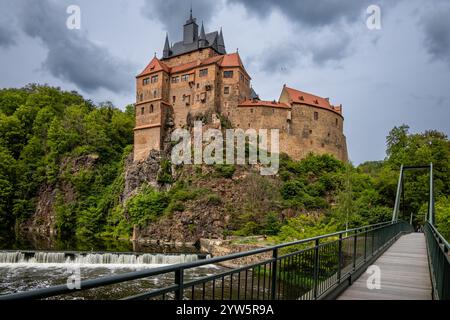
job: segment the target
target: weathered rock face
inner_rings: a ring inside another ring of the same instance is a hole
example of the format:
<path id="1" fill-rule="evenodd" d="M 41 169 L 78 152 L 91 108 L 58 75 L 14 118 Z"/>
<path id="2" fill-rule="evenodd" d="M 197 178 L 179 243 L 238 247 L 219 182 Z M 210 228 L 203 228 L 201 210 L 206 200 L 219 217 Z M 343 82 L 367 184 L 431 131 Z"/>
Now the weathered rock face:
<path id="1" fill-rule="evenodd" d="M 145 227 L 137 229 L 136 234 L 137 239 L 141 241 L 148 241 L 157 240 L 164 243 L 184 243 L 195 244 L 201 238 L 222 238 L 224 230 L 226 229 L 230 216 L 226 214 L 223 207 L 219 206 L 211 206 L 201 200 L 189 201 L 185 204 L 187 208 L 182 212 L 176 212 L 170 217 L 163 217 L 160 220 Z"/>
<path id="2" fill-rule="evenodd" d="M 55 213 L 53 206 L 56 200 L 56 189 L 50 186 L 42 186 L 39 192 L 37 205 L 36 210 L 32 218 L 27 221 L 21 228 L 26 231 L 30 231 L 37 234 L 45 234 L 50 235 L 54 234 Z"/>
<path id="3" fill-rule="evenodd" d="M 213 257 L 229 255 L 234 253 L 250 251 L 264 247 L 264 245 L 258 245 L 238 244 L 232 243 L 233 239 L 224 240 L 216 239 L 200 239 L 199 243 L 201 251 L 211 254 Z M 273 252 L 269 251 L 264 253 L 253 255 L 219 263 L 222 265 L 228 267 L 236 267 L 242 265 L 247 265 L 270 259 L 272 257 L 272 253 Z M 253 238 L 253 240 L 262 241 L 266 239 L 263 237 L 246 237 L 249 238 Z"/>
<path id="4" fill-rule="evenodd" d="M 125 184 L 122 199 L 124 201 L 134 194 L 137 190 L 144 182 L 148 184 L 157 189 L 160 189 L 160 185 L 158 184 L 157 179 L 158 173 L 160 169 L 160 165 L 162 158 L 161 152 L 155 150 L 151 150 L 148 157 L 145 160 L 137 162 L 133 162 L 133 154 L 131 153 L 127 158 L 125 162 Z"/>
<path id="5" fill-rule="evenodd" d="M 55 225 L 56 216 L 54 207 L 56 202 L 57 195 L 61 196 L 64 203 L 69 203 L 74 201 L 77 196 L 72 186 L 68 182 L 61 178 L 56 185 L 43 185 L 40 189 L 37 198 L 37 203 L 35 213 L 26 221 L 22 224 L 21 229 L 37 234 L 44 235 L 52 235 L 56 234 Z M 64 173 L 75 174 L 81 170 L 92 169 L 95 165 L 98 158 L 98 154 L 90 154 L 78 157 L 63 159 L 60 166 L 59 175 Z"/>
<path id="6" fill-rule="evenodd" d="M 236 217 L 243 214 L 247 208 L 268 212 L 274 210 L 273 205 L 277 193 L 273 191 L 274 185 L 263 189 L 260 183 L 263 178 L 259 174 L 246 168 L 238 168 L 232 178 L 216 177 L 212 166 L 201 166 L 201 173 L 195 173 L 196 169 L 191 166 L 180 168 L 176 175 L 179 180 L 190 181 L 190 187 L 205 190 L 205 195 L 201 194 L 195 199 L 183 202 L 184 211 L 177 211 L 170 215 L 166 215 L 145 227 L 137 228 L 135 236 L 137 240 L 150 242 L 157 241 L 164 243 L 197 243 L 201 238 L 222 239 L 227 236 L 231 225 L 238 223 Z M 211 195 L 221 201 L 209 201 Z M 277 183 L 275 179 L 270 183 Z"/>

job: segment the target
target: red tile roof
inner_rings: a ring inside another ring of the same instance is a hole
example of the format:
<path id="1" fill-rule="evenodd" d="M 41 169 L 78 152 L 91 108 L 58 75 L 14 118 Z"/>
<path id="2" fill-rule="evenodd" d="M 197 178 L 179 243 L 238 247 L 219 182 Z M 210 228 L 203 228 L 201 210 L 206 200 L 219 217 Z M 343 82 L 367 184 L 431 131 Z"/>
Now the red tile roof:
<path id="1" fill-rule="evenodd" d="M 217 55 L 219 56 L 214 56 L 203 60 L 191 62 L 176 66 L 172 67 L 170 71 L 171 73 L 175 73 L 184 71 L 192 69 L 201 66 L 205 66 L 210 64 L 219 63 L 223 57 L 222 55 Z"/>
<path id="2" fill-rule="evenodd" d="M 285 86 L 285 88 L 289 96 L 291 103 L 305 104 L 308 105 L 328 109 L 342 115 L 342 106 L 334 106 L 330 104 L 329 99 L 327 99 L 308 93 Z"/>
<path id="3" fill-rule="evenodd" d="M 154 72 L 160 71 L 164 70 L 163 71 L 169 72 L 170 70 L 170 68 L 164 63 L 155 57 L 154 57 L 146 67 L 137 77 L 143 76 Z"/>
<path id="4" fill-rule="evenodd" d="M 288 104 L 282 103 L 275 101 L 268 101 L 260 100 L 254 99 L 256 100 L 246 100 L 242 102 L 237 106 L 240 107 L 256 107 L 260 106 L 265 107 L 269 107 L 280 108 L 291 109 L 291 108 Z"/>
<path id="5" fill-rule="evenodd" d="M 201 66 L 205 66 L 211 64 L 217 63 L 222 67 L 241 67 L 249 78 L 250 78 L 247 73 L 240 58 L 238 53 L 231 53 L 233 54 L 219 55 L 207 58 L 203 60 L 191 62 L 175 66 L 170 68 L 162 61 L 154 57 L 144 70 L 140 73 L 137 77 L 143 76 L 151 73 L 160 71 L 162 70 L 168 73 L 176 73 L 189 70 Z"/>
<path id="6" fill-rule="evenodd" d="M 220 65 L 222 66 L 220 67 L 239 67 L 243 69 L 247 76 L 247 77 L 251 78 L 246 71 L 241 59 L 238 53 L 237 52 L 235 53 L 227 54 L 223 56 L 223 59 Z"/>

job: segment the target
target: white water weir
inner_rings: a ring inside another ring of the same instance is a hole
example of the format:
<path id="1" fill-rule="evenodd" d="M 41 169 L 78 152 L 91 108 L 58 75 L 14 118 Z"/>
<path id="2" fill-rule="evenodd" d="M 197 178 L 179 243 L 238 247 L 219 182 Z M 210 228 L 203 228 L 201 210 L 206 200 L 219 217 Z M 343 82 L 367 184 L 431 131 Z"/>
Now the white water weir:
<path id="1" fill-rule="evenodd" d="M 106 253 L 70 252 L 56 252 L 34 251 L 0 251 L 0 266 L 3 264 L 71 264 L 94 265 L 106 265 L 110 264 L 113 265 L 164 264 L 173 264 L 196 261 L 196 260 L 208 258 L 210 256 L 195 254 L 159 254 L 143 253 L 139 254 L 135 253 Z"/>

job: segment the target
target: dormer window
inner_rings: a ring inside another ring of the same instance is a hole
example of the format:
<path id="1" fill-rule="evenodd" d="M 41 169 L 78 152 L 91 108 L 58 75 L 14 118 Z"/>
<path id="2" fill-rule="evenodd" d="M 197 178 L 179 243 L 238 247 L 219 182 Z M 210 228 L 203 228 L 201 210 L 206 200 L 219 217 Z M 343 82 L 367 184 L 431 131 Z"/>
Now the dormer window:
<path id="1" fill-rule="evenodd" d="M 223 73 L 223 77 L 226 78 L 233 78 L 233 71 L 224 71 Z"/>
<path id="2" fill-rule="evenodd" d="M 299 100 L 304 101 L 304 97 L 302 95 L 301 97 L 300 95 Z"/>
<path id="3" fill-rule="evenodd" d="M 207 68 L 199 70 L 199 77 L 204 77 L 208 75 L 208 69 Z"/>

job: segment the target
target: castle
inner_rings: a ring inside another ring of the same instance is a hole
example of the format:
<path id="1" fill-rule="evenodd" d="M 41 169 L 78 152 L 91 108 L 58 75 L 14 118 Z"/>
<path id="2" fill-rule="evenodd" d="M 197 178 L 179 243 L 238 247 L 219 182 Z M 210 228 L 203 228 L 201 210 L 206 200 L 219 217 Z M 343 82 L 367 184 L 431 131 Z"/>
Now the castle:
<path id="1" fill-rule="evenodd" d="M 251 87 L 251 79 L 244 66 L 238 53 L 227 54 L 222 30 L 206 33 L 202 22 L 200 30 L 191 10 L 190 16 L 183 27 L 183 40 L 170 45 L 166 34 L 162 58 L 154 57 L 141 73 L 136 76 L 136 84 L 137 100 L 135 105 L 136 125 L 134 129 L 134 161 L 145 160 L 152 149 L 162 150 L 168 135 L 173 128 L 190 127 L 193 121 L 200 119 L 207 123 L 220 123 L 219 119 L 227 119 L 227 123 L 235 128 L 271 129 L 279 129 L 280 145 L 280 152 L 284 152 L 294 159 L 301 159 L 311 152 L 319 154 L 328 153 L 343 161 L 348 161 L 346 141 L 343 129 L 342 105 L 336 106 L 331 104 L 328 98 L 322 98 L 284 85 L 278 101 L 262 101 Z"/>

